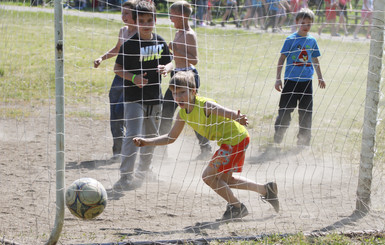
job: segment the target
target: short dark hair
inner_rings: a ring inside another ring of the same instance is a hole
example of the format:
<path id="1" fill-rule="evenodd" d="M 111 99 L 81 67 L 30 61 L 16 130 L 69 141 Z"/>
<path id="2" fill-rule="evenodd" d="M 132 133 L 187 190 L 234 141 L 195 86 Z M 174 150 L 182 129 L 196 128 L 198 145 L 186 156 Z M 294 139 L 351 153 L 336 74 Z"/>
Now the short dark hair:
<path id="1" fill-rule="evenodd" d="M 295 20 L 296 18 L 296 22 L 297 21 L 307 18 L 311 20 L 313 23 L 315 18 L 314 12 L 311 9 L 307 8 L 301 8 L 299 12 L 297 14 Z"/>
<path id="2" fill-rule="evenodd" d="M 150 0 L 139 0 L 137 3 L 135 8 L 132 14 L 133 18 L 133 20 L 137 20 L 137 16 L 140 15 L 152 14 L 155 19 L 156 9 L 154 2 Z"/>
<path id="3" fill-rule="evenodd" d="M 169 83 L 169 87 L 171 91 L 172 90 L 176 88 L 183 88 L 194 89 L 196 88 L 195 81 L 195 74 L 191 71 L 179 71 L 181 72 L 177 72 L 171 79 Z"/>

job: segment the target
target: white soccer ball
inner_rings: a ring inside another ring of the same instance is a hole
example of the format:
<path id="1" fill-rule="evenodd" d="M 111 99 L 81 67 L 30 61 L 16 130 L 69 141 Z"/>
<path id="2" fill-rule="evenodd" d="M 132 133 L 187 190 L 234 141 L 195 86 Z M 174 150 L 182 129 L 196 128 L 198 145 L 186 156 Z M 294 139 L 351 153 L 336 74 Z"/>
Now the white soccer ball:
<path id="1" fill-rule="evenodd" d="M 66 201 L 66 205 L 72 214 L 79 218 L 87 220 L 94 218 L 101 214 L 105 208 L 107 204 L 107 193 L 105 189 L 101 183 L 94 179 L 90 178 L 82 178 L 75 181 L 67 188 L 65 196 Z"/>

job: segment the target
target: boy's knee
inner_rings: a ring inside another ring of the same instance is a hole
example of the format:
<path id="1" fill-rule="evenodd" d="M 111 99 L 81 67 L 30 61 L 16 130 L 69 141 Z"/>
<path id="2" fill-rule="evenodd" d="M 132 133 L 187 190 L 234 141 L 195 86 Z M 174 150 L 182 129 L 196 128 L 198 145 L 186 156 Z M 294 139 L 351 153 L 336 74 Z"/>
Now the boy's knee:
<path id="1" fill-rule="evenodd" d="M 203 182 L 209 186 L 211 186 L 211 184 L 215 181 L 216 177 L 216 175 L 211 173 L 209 172 L 211 171 L 204 171 L 202 175 L 202 178 Z"/>
<path id="2" fill-rule="evenodd" d="M 208 179 L 203 176 L 202 175 L 202 179 L 205 184 L 209 186 L 210 186 Z"/>
<path id="3" fill-rule="evenodd" d="M 203 172 L 202 177 L 203 182 L 207 184 L 210 182 L 209 179 L 210 178 L 208 174 L 205 172 L 207 171 Z"/>

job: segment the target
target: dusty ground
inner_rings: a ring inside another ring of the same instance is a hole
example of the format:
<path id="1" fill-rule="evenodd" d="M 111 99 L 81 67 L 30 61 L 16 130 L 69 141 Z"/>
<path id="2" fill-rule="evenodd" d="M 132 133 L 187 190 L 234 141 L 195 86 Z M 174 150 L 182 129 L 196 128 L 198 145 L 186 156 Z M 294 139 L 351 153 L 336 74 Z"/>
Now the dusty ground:
<path id="1" fill-rule="evenodd" d="M 277 215 L 269 204 L 262 202 L 257 194 L 244 191 L 235 192 L 249 209 L 250 214 L 239 222 L 221 223 L 215 221 L 223 214 L 226 203 L 204 185 L 200 177 L 206 162 L 193 160 L 198 152 L 197 143 L 191 131 L 186 130 L 180 139 L 168 148 L 168 157 L 163 154 L 164 150 L 158 149 L 154 157 L 153 170 L 156 180 L 147 182 L 138 190 L 125 192 L 124 195 L 110 196 L 106 210 L 97 219 L 90 221 L 83 221 L 72 216 L 66 209 L 64 226 L 60 240 L 60 244 L 123 242 L 205 238 L 239 236 L 254 236 L 266 233 L 285 233 L 321 231 L 351 231 L 375 229 L 384 229 L 385 212 L 383 192 L 384 174 L 376 170 L 372 196 L 372 212 L 364 218 L 350 216 L 355 208 L 358 168 L 352 164 L 346 163 L 343 155 L 316 150 L 312 147 L 299 151 L 287 148 L 278 152 L 263 153 L 263 148 L 253 143 L 248 151 L 248 158 L 242 175 L 261 183 L 274 180 L 278 183 L 281 212 Z M 54 107 L 27 107 L 31 117 L 18 119 L 0 119 L 0 214 L 0 234 L 3 238 L 25 244 L 40 244 L 48 239 L 55 217 L 55 124 Z M 119 177 L 119 163 L 108 164 L 105 160 L 110 157 L 111 142 L 108 121 L 85 118 L 68 117 L 66 121 L 66 156 L 66 186 L 81 177 L 90 177 L 98 179 L 108 190 Z M 75 109 L 68 106 L 67 111 Z"/>

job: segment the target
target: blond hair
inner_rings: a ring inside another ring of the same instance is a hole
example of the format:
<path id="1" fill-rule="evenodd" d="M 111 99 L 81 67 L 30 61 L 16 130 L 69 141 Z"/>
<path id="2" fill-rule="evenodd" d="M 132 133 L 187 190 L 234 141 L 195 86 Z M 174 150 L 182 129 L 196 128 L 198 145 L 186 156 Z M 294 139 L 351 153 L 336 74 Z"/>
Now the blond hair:
<path id="1" fill-rule="evenodd" d="M 190 17 L 190 16 L 192 13 L 192 8 L 190 4 L 186 1 L 182 0 L 183 1 L 178 1 L 174 3 L 170 6 L 170 10 L 173 10 L 179 14 L 181 14 L 186 17 Z"/>
<path id="2" fill-rule="evenodd" d="M 183 88 L 194 89 L 196 88 L 195 79 L 195 74 L 191 71 L 179 71 L 181 72 L 177 72 L 171 79 L 169 83 L 169 87 L 171 91 L 172 90 L 178 88 Z"/>

